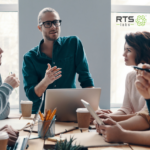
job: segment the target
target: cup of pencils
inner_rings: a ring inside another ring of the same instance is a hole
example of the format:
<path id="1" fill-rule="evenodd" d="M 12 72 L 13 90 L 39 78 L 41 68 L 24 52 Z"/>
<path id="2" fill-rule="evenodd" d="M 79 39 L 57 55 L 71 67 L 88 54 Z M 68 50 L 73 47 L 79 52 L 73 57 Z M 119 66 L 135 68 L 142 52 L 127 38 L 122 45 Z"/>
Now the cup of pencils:
<path id="1" fill-rule="evenodd" d="M 39 114 L 41 119 L 39 120 L 38 121 L 38 135 L 40 138 L 47 139 L 48 137 L 52 137 L 55 136 L 55 125 L 56 115 L 55 115 L 57 110 L 56 107 L 53 111 L 52 113 L 51 110 L 46 111 L 46 113 L 45 118 L 41 112 L 39 112 Z"/>

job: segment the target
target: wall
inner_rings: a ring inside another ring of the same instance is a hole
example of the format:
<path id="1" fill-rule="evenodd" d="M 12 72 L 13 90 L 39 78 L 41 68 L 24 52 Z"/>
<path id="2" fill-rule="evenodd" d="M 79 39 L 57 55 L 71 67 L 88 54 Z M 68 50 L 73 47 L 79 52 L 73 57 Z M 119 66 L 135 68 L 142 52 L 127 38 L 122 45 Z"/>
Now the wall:
<path id="1" fill-rule="evenodd" d="M 19 0 L 19 59 L 19 66 L 20 74 L 19 74 L 21 82 L 20 89 L 20 100 L 27 99 L 24 92 L 22 79 L 22 71 L 21 73 L 22 67 L 23 55 L 32 48 L 38 45 L 42 37 L 41 33 L 37 28 L 37 18 L 39 11 L 45 7 L 51 7 L 55 9 L 59 13 L 62 20 L 61 32 L 61 36 L 76 35 L 80 38 L 84 47 L 88 60 L 90 71 L 94 79 L 95 87 L 101 87 L 102 91 L 100 101 L 100 107 L 106 109 L 110 108 L 110 49 L 110 43 L 111 33 L 110 31 L 111 21 L 110 17 L 111 13 L 111 1 L 109 0 L 67 0 Z M 79 83 L 77 83 L 77 87 L 79 87 Z"/>

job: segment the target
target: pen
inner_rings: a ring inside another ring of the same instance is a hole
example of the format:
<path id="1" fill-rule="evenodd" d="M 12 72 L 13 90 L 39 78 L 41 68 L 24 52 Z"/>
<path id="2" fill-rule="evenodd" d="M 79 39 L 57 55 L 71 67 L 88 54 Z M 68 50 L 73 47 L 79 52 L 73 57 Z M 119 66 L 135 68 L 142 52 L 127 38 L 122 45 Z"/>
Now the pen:
<path id="1" fill-rule="evenodd" d="M 42 111 L 39 111 L 39 115 L 40 115 L 42 121 L 44 121 L 44 118 L 41 112 Z"/>
<path id="2" fill-rule="evenodd" d="M 150 72 L 150 69 L 142 68 L 135 66 L 132 67 L 135 69 L 144 71 L 142 70 L 144 70 L 148 72 Z"/>
<path id="3" fill-rule="evenodd" d="M 55 108 L 51 114 L 49 118 L 49 120 L 52 120 L 54 115 L 56 114 L 57 108 Z"/>
<path id="4" fill-rule="evenodd" d="M 49 110 L 46 116 L 46 120 L 45 118 L 46 122 L 49 118 L 51 114 L 51 110 Z"/>

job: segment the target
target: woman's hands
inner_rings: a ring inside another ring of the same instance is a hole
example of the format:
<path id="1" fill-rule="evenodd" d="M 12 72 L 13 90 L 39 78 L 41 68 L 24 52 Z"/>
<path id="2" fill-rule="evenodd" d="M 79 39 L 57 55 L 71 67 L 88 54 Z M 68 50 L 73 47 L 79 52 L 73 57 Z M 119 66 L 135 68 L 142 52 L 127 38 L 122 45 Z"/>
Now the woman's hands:
<path id="1" fill-rule="evenodd" d="M 109 118 L 105 119 L 103 121 L 105 125 L 99 125 L 94 119 L 94 124 L 96 125 L 96 129 L 98 133 L 103 135 L 104 140 L 107 142 L 123 142 L 123 138 L 125 130 L 116 122 L 113 120 Z"/>
<path id="2" fill-rule="evenodd" d="M 18 139 L 19 133 L 18 131 L 13 129 L 11 126 L 7 125 L 4 126 L 4 127 L 0 129 L 0 131 L 4 131 L 8 133 L 9 137 L 8 141 L 8 145 L 11 146 L 15 145 L 16 140 Z"/>
<path id="3" fill-rule="evenodd" d="M 137 73 L 135 84 L 137 89 L 142 96 L 146 99 L 150 99 L 150 73 L 145 71 L 138 71 L 138 75 Z M 150 65 L 146 64 L 145 64 L 141 66 L 143 67 L 141 68 L 145 68 L 150 69 Z"/>
<path id="4" fill-rule="evenodd" d="M 98 116 L 102 114 L 109 114 L 113 112 L 110 110 L 97 110 L 96 113 Z M 90 124 L 93 124 L 94 119 L 91 115 L 90 120 Z"/>

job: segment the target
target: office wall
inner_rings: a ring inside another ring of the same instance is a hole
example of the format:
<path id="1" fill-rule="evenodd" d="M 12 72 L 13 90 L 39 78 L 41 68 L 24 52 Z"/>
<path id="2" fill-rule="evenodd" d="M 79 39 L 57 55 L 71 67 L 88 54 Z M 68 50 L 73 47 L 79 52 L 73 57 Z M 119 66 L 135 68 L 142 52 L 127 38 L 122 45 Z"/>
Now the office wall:
<path id="1" fill-rule="evenodd" d="M 32 48 L 38 45 L 42 37 L 41 33 L 37 28 L 37 18 L 39 11 L 45 7 L 51 7 L 55 9 L 59 13 L 62 20 L 61 32 L 61 36 L 77 35 L 81 40 L 85 50 L 88 60 L 90 71 L 94 80 L 95 87 L 101 87 L 102 91 L 100 99 L 100 107 L 106 109 L 110 108 L 110 48 L 110 41 L 111 35 L 110 31 L 111 21 L 110 17 L 111 13 L 111 0 L 19 0 L 19 66 L 20 74 L 19 74 L 21 82 L 20 89 L 20 93 L 19 100 L 27 99 L 24 91 L 23 86 L 22 69 L 23 55 Z M 77 83 L 77 87 L 80 87 L 78 81 Z"/>

